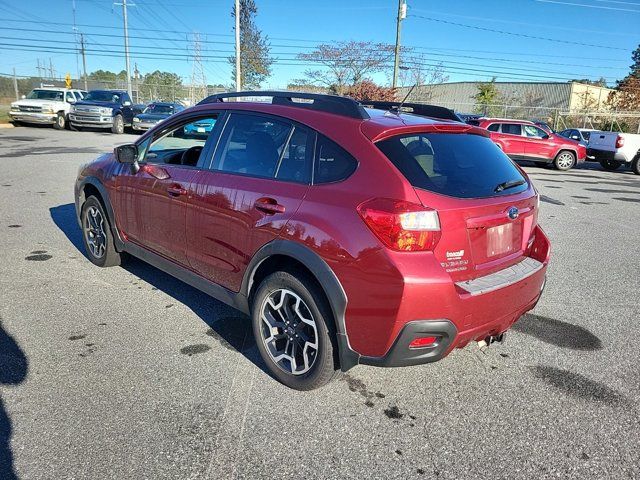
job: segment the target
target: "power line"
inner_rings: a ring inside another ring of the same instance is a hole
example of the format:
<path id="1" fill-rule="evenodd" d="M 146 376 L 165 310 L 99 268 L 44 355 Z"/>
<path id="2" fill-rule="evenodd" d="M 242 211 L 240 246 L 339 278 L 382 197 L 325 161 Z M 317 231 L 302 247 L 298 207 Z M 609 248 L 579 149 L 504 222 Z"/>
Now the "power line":
<path id="1" fill-rule="evenodd" d="M 477 30 L 490 32 L 537 40 L 541 40 L 559 43 L 583 46 L 615 50 L 628 51 L 629 49 L 621 47 L 616 47 L 578 42 L 567 40 L 557 39 L 526 34 L 506 31 L 473 25 L 464 24 L 425 16 L 412 14 L 410 17 L 423 19 L 424 20 L 440 23 Z"/>
<path id="2" fill-rule="evenodd" d="M 541 3 L 545 3 L 565 5 L 577 7 L 589 8 L 602 9 L 616 11 L 623 11 L 627 12 L 640 13 L 640 10 L 616 7 L 597 5 L 593 5 L 578 3 L 562 1 L 554 0 L 534 0 Z"/>

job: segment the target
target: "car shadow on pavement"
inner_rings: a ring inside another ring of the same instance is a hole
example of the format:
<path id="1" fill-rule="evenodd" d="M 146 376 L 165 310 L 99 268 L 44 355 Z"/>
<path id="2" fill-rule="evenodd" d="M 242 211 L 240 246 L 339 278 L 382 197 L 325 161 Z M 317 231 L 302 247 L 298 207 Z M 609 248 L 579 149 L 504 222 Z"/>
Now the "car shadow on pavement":
<path id="1" fill-rule="evenodd" d="M 513 330 L 529 335 L 533 336 L 546 343 L 554 345 L 561 348 L 567 348 L 575 350 L 593 351 L 602 349 L 603 347 L 601 340 L 589 330 L 583 327 L 555 319 L 529 313 L 522 316 L 513 326 Z"/>
<path id="2" fill-rule="evenodd" d="M 1 318 L 0 321 L 0 386 L 5 385 L 16 385 L 24 381 L 27 375 L 28 367 L 27 357 L 14 339 L 4 330 Z M 0 395 L 0 479 L 7 480 L 17 480 L 18 476 L 15 472 L 13 464 L 13 455 L 10 446 L 10 442 L 12 431 L 11 421 L 7 412 L 4 406 L 4 401 Z"/>
<path id="3" fill-rule="evenodd" d="M 203 330 L 203 342 L 198 342 L 193 345 L 186 345 L 179 351 L 188 356 L 206 352 L 208 349 L 205 342 L 212 338 L 225 348 L 242 354 L 255 365 L 266 373 L 270 374 L 263 363 L 258 351 L 255 347 L 250 319 L 245 315 L 187 284 L 139 259 L 129 256 L 121 267 L 150 285 L 154 289 L 159 290 L 191 309 L 206 324 L 207 328 Z M 50 208 L 50 215 L 55 224 L 79 252 L 86 257 L 81 232 L 76 219 L 75 205 L 70 203 Z M 168 303 L 164 308 L 171 308 L 174 304 Z"/>

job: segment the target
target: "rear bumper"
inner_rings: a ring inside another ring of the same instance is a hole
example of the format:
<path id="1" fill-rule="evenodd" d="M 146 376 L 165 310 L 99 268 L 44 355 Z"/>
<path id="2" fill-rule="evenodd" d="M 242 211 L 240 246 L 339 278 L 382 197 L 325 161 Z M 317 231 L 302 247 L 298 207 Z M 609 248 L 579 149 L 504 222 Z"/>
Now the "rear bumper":
<path id="1" fill-rule="evenodd" d="M 449 276 L 417 279 L 410 271 L 405 272 L 405 278 L 412 278 L 409 282 L 405 281 L 401 302 L 394 314 L 393 324 L 386 327 L 387 345 L 382 353 L 364 351 L 373 344 L 372 331 L 375 326 L 380 335 L 384 330 L 382 325 L 372 325 L 365 334 L 369 341 L 364 345 L 356 339 L 357 333 L 348 331 L 351 343 L 360 354 L 359 363 L 388 367 L 406 366 L 438 361 L 447 355 L 455 348 L 461 348 L 473 341 L 482 340 L 489 336 L 497 336 L 505 332 L 525 313 L 534 308 L 541 296 L 545 284 L 547 267 L 550 254 L 550 244 L 543 231 L 537 226 L 535 239 L 528 257 L 506 269 L 470 282 L 454 283 Z M 438 341 L 425 349 L 410 349 L 409 344 L 415 337 L 436 336 Z"/>
<path id="2" fill-rule="evenodd" d="M 624 154 L 620 152 L 599 150 L 597 149 L 588 149 L 587 153 L 588 157 L 592 158 L 596 161 L 617 161 L 623 163 L 627 163 L 631 161 Z"/>

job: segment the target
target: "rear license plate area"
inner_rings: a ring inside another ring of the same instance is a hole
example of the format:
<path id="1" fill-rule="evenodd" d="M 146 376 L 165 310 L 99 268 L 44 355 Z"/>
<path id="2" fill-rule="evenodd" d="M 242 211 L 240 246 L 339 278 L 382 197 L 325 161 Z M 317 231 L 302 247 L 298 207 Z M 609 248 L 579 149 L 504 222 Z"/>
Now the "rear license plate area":
<path id="1" fill-rule="evenodd" d="M 487 239 L 487 247 L 486 256 L 489 258 L 510 253 L 514 251 L 514 223 L 508 223 L 492 227 L 487 229 L 486 233 Z"/>

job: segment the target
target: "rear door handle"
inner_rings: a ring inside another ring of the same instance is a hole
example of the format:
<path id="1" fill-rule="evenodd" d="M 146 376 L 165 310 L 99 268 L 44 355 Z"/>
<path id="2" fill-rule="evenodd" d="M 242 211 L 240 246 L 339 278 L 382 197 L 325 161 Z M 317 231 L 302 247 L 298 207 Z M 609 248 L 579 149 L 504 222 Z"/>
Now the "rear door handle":
<path id="1" fill-rule="evenodd" d="M 169 195 L 175 197 L 188 194 L 187 193 L 187 189 L 178 184 L 175 184 L 168 187 L 167 191 Z"/>
<path id="2" fill-rule="evenodd" d="M 261 198 L 256 201 L 254 205 L 256 209 L 265 213 L 271 215 L 278 213 L 285 213 L 285 206 L 277 203 L 276 199 L 270 198 Z"/>

